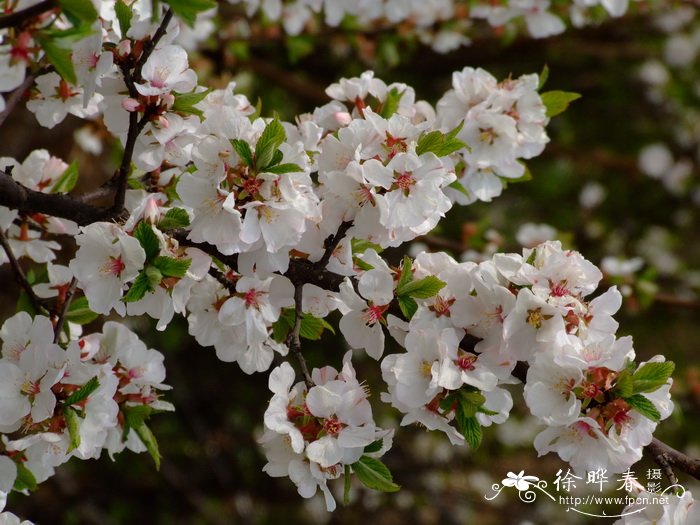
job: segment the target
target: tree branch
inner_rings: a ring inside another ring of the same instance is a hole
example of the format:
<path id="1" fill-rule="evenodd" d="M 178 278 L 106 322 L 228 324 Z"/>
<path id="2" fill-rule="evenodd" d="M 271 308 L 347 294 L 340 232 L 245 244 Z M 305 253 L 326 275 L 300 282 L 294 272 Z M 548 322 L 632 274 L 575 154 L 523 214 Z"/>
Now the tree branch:
<path id="1" fill-rule="evenodd" d="M 56 307 L 60 310 L 54 328 L 54 343 L 58 343 L 65 321 L 66 315 L 69 309 L 74 296 L 78 281 L 75 277 L 73 277 L 66 292 L 62 303 Z"/>
<path id="2" fill-rule="evenodd" d="M 49 194 L 29 189 L 19 183 L 12 178 L 11 174 L 5 170 L 0 172 L 0 205 L 31 214 L 38 213 L 66 219 L 73 221 L 80 225 L 85 225 L 100 221 L 110 220 L 119 216 L 122 210 L 116 212 L 111 209 L 94 207 L 68 195 L 60 194 Z"/>
<path id="3" fill-rule="evenodd" d="M 0 228 L 0 243 L 8 257 L 15 279 L 19 286 L 26 292 L 36 309 L 39 310 L 46 307 L 43 300 L 36 295 L 23 270 L 19 262 L 15 256 L 3 231 Z"/>
<path id="4" fill-rule="evenodd" d="M 682 471 L 688 474 L 696 479 L 700 480 L 700 460 L 692 458 L 677 450 L 671 447 L 665 443 L 655 438 L 653 438 L 651 443 L 644 448 L 651 454 L 656 462 L 663 468 L 669 464 L 676 467 Z"/>
<path id="5" fill-rule="evenodd" d="M 299 363 L 304 379 L 306 385 L 308 389 L 312 388 L 314 384 L 310 374 L 304 357 L 301 351 L 301 347 L 300 334 L 302 319 L 303 284 L 298 282 L 295 286 L 294 302 L 295 300 L 295 324 L 287 339 L 287 345 Z"/>
<path id="6" fill-rule="evenodd" d="M 56 0 L 45 0 L 34 5 L 22 10 L 14 12 L 5 16 L 0 17 L 0 29 L 8 28 L 18 26 L 25 21 L 38 16 L 55 8 L 58 7 Z"/>
<path id="7" fill-rule="evenodd" d="M 330 258 L 340 242 L 345 236 L 348 230 L 352 227 L 353 223 L 352 221 L 343 221 L 340 225 L 336 234 L 330 236 L 325 240 L 324 245 L 325 250 L 321 259 L 315 264 L 320 268 L 325 268 L 329 262 Z"/>

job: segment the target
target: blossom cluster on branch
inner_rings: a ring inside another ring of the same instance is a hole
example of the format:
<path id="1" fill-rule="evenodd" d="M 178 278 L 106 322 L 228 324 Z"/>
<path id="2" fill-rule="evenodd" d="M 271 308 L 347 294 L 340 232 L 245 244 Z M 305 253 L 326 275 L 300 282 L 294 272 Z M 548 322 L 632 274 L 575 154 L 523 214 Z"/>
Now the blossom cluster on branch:
<path id="1" fill-rule="evenodd" d="M 657 424 L 673 411 L 669 393 L 673 365 L 660 356 L 636 365 L 630 337 L 616 337 L 620 295 L 615 287 L 593 298 L 602 273 L 579 254 L 550 241 L 518 254 L 498 254 L 481 264 L 457 262 L 446 254 L 422 253 L 393 267 L 381 254 L 385 248 L 401 246 L 432 230 L 454 205 L 493 200 L 511 183 L 530 177 L 525 161 L 539 155 L 549 140 L 545 126 L 578 95 L 558 91 L 542 92 L 546 73 L 499 80 L 486 71 L 467 67 L 453 75 L 452 86 L 433 108 L 404 83 L 384 83 L 370 71 L 328 86 L 329 102 L 288 122 L 264 117 L 233 85 L 213 90 L 200 85 L 179 37 L 182 19 L 192 25 L 210 3 L 171 1 L 154 13 L 150 2 L 97 2 L 65 0 L 5 31 L 0 75 L 14 74 L 5 91 L 33 80 L 27 108 L 49 129 L 70 115 L 101 121 L 123 146 L 122 160 L 113 178 L 100 189 L 114 201 L 103 209 L 72 193 L 80 168 L 37 149 L 24 159 L 0 158 L 0 262 L 10 264 L 22 288 L 18 313 L 2 324 L 0 371 L 0 492 L 31 490 L 71 457 L 87 459 L 128 450 L 148 452 L 159 463 L 158 444 L 147 423 L 151 414 L 174 409 L 162 396 L 165 386 L 164 356 L 119 322 L 107 321 L 98 332 L 84 334 L 82 327 L 101 315 L 150 316 L 163 331 L 178 312 L 199 344 L 213 347 L 219 360 L 236 363 L 246 374 L 269 372 L 271 400 L 264 417 L 265 472 L 291 478 L 304 498 L 322 490 L 329 511 L 336 507 L 327 482 L 344 475 L 347 496 L 352 474 L 371 489 L 392 492 L 399 489 L 380 457 L 390 449 L 395 430 L 379 428 L 373 418 L 369 390 L 355 371 L 349 350 L 339 371 L 328 365 L 308 371 L 300 339 L 317 339 L 334 327 L 325 318 L 339 311 L 338 329 L 351 349 L 364 351 L 380 364 L 386 390 L 379 397 L 405 415 L 402 422 L 442 431 L 454 445 L 480 446 L 482 427 L 505 422 L 514 402 L 505 385 L 523 382 L 525 403 L 545 428 L 534 442 L 539 454 L 555 451 L 578 472 L 603 468 L 620 473 L 639 459 Z M 324 2 L 326 16 L 340 8 L 338 20 L 363 3 Z M 384 356 L 387 333 L 406 351 Z M 284 358 L 290 354 L 298 361 L 302 382 Z M 53 263 L 65 251 L 67 266 Z"/>

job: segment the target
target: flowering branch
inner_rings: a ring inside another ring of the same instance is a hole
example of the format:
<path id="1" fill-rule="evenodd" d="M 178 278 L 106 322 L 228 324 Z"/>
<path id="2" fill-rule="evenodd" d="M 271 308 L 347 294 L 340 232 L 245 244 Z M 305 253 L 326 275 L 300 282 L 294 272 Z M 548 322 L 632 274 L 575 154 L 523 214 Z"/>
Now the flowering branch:
<path id="1" fill-rule="evenodd" d="M 340 225 L 336 234 L 328 237 L 324 244 L 325 251 L 321 259 L 316 263 L 319 268 L 325 268 L 328 263 L 330 258 L 340 242 L 345 236 L 348 230 L 352 227 L 353 223 L 352 221 L 344 221 Z"/>
<path id="2" fill-rule="evenodd" d="M 45 0 L 34 5 L 7 15 L 0 18 L 0 29 L 19 26 L 25 21 L 58 7 L 56 0 Z"/>

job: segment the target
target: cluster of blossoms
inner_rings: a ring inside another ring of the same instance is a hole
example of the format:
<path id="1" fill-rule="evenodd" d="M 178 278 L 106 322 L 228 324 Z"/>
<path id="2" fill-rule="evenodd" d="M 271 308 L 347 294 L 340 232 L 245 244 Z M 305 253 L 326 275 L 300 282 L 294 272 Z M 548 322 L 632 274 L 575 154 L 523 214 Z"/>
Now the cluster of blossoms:
<path id="1" fill-rule="evenodd" d="M 21 312 L 5 321 L 0 330 L 2 357 L 0 361 L 0 428 L 3 433 L 2 442 L 0 491 L 6 493 L 14 488 L 31 489 L 52 475 L 55 468 L 74 457 L 83 459 L 98 458 L 104 448 L 112 456 L 127 448 L 135 452 L 142 452 L 152 445 L 144 418 L 152 412 L 174 410 L 170 403 L 160 400 L 160 392 L 170 388 L 164 384 L 165 374 L 162 353 L 146 347 L 137 335 L 120 323 L 105 322 L 102 332 L 56 344 L 53 324 L 48 317 L 38 315 L 33 318 L 26 312 Z"/>
<path id="2" fill-rule="evenodd" d="M 548 140 L 545 125 L 572 98 L 560 92 L 541 93 L 538 74 L 499 82 L 484 70 L 467 68 L 453 75 L 453 86 L 433 108 L 404 83 L 385 84 L 370 71 L 327 87 L 330 102 L 289 122 L 263 118 L 233 84 L 215 91 L 200 87 L 179 39 L 181 23 L 168 17 L 157 27 L 151 2 L 98 2 L 93 17 L 84 6 L 70 17 L 55 13 L 25 24 L 23 33 L 8 32 L 9 56 L 18 55 L 20 42 L 36 54 L 34 43 L 67 26 L 70 18 L 88 19 L 89 32 L 79 34 L 70 54 L 71 67 L 49 55 L 57 70 L 39 76 L 27 106 L 42 125 L 52 128 L 69 114 L 100 121 L 124 145 L 124 162 L 113 182 L 117 210 L 104 221 L 75 214 L 76 222 L 0 207 L 0 236 L 7 261 L 18 267 L 17 258 L 44 265 L 24 288 L 32 305 L 5 322 L 1 329 L 0 390 L 0 493 L 30 489 L 72 456 L 87 459 L 124 450 L 148 451 L 158 463 L 158 447 L 145 421 L 153 413 L 174 408 L 160 399 L 165 373 L 162 354 L 148 348 L 124 325 L 107 321 L 100 332 L 83 335 L 81 326 L 101 315 L 151 316 L 162 331 L 178 312 L 187 318 L 190 333 L 202 346 L 213 346 L 218 357 L 250 374 L 270 370 L 276 354 L 300 353 L 299 338 L 317 339 L 329 325 L 323 318 L 338 309 L 340 331 L 350 347 L 381 360 L 387 331 L 406 351 L 384 357 L 380 367 L 388 390 L 380 397 L 405 414 L 402 424 L 416 423 L 445 432 L 452 443 L 479 446 L 482 427 L 506 421 L 514 401 L 505 386 L 525 378 L 525 399 L 532 413 L 546 426 L 534 444 L 541 454 L 554 450 L 576 470 L 606 468 L 619 472 L 638 460 L 658 421 L 670 415 L 670 364 L 659 358 L 635 367 L 630 338 L 615 338 L 620 295 L 615 289 L 589 300 L 602 275 L 592 264 L 552 241 L 513 255 L 498 254 L 481 263 L 459 263 L 444 254 L 421 254 L 393 268 L 379 255 L 384 248 L 399 246 L 431 231 L 452 206 L 498 197 L 507 181 L 524 176 L 524 161 L 540 154 Z M 353 473 L 368 487 L 391 492 L 398 489 L 379 457 L 389 449 L 394 434 L 375 425 L 366 387 L 357 379 L 348 351 L 340 371 L 328 366 L 314 370 L 296 385 L 292 366 L 284 362 L 270 373 L 269 386 L 274 395 L 265 414 L 266 471 L 273 476 L 289 476 L 304 498 L 322 490 L 329 511 L 336 506 L 327 481 Z M 76 185 L 78 169 L 38 149 L 23 161 L 0 158 L 0 181 L 45 204 L 52 195 L 79 208 L 85 201 L 66 196 Z M 420 6 L 373 2 L 354 12 L 363 2 L 323 2 L 336 24 L 347 14 L 370 14 L 389 5 L 396 20 Z M 72 235 L 78 250 L 66 266 L 51 263 Z M 530 365 L 526 377 L 515 368 Z"/>
<path id="3" fill-rule="evenodd" d="M 295 373 L 287 362 L 272 371 L 269 378 L 269 388 L 274 393 L 264 417 L 266 431 L 260 440 L 269 459 L 263 470 L 273 477 L 288 476 L 297 485 L 299 494 L 306 498 L 313 496 L 319 487 L 322 491 L 329 511 L 335 510 L 335 501 L 327 485 L 327 480 L 350 474 L 349 467 L 360 476 L 372 465 L 373 458 L 379 457 L 391 447 L 393 430 L 383 430 L 375 425 L 366 387 L 357 380 L 348 352 L 343 361 L 343 367 L 340 372 L 329 366 L 313 370 L 311 377 L 314 386 L 307 388 L 302 381 L 294 385 Z"/>
<path id="4" fill-rule="evenodd" d="M 408 24 L 421 41 L 432 46 L 437 52 L 447 52 L 471 42 L 468 36 L 476 20 L 485 20 L 493 29 L 508 26 L 525 25 L 528 33 L 535 38 L 544 38 L 564 32 L 567 27 L 561 17 L 568 17 L 573 25 L 581 27 L 601 17 L 595 8 L 600 6 L 611 17 L 621 17 L 628 9 L 629 0 L 576 0 L 551 4 L 550 0 L 510 0 L 463 2 L 456 0 L 361 0 L 350 2 L 343 0 L 295 0 L 291 1 L 271 0 L 228 0 L 233 4 L 243 4 L 249 17 L 261 10 L 269 20 L 279 21 L 288 34 L 297 35 L 316 23 L 317 15 L 322 14 L 324 25 L 338 26 L 345 20 L 350 19 L 360 27 L 370 27 L 379 24 L 393 25 Z"/>

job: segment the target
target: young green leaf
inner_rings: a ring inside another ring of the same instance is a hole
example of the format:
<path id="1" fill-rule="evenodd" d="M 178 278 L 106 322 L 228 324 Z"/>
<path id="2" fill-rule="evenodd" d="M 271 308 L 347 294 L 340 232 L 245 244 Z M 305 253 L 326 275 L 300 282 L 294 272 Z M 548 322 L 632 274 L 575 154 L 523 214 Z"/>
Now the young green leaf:
<path id="1" fill-rule="evenodd" d="M 409 282 L 401 286 L 397 287 L 396 291 L 397 295 L 402 295 L 414 298 L 425 299 L 435 296 L 446 284 L 435 276 L 428 276 L 427 277 Z"/>
<path id="2" fill-rule="evenodd" d="M 542 89 L 546 83 L 548 79 L 549 75 L 549 69 L 547 64 L 546 63 L 543 67 L 542 71 L 539 76 L 538 91 Z"/>
<path id="3" fill-rule="evenodd" d="M 350 502 L 351 477 L 351 467 L 347 463 L 344 467 L 344 483 L 343 504 L 347 506 Z"/>
<path id="4" fill-rule="evenodd" d="M 142 270 L 133 282 L 131 286 L 122 299 L 125 303 L 138 301 L 143 298 L 150 289 L 149 280 L 145 270 Z"/>
<path id="5" fill-rule="evenodd" d="M 362 483 L 370 489 L 386 492 L 396 492 L 401 488 L 394 483 L 391 474 L 389 470 L 380 460 L 366 456 L 362 456 L 356 463 L 352 464 L 352 469 Z"/>
<path id="6" fill-rule="evenodd" d="M 624 399 L 631 407 L 645 417 L 646 417 L 652 421 L 657 422 L 661 420 L 661 415 L 655 405 L 646 397 L 640 394 L 636 394 Z"/>
<path id="7" fill-rule="evenodd" d="M 176 259 L 171 257 L 161 256 L 157 256 L 153 262 L 153 266 L 157 268 L 164 277 L 171 277 L 180 278 L 185 275 L 191 264 L 191 259 Z"/>
<path id="8" fill-rule="evenodd" d="M 184 21 L 188 26 L 193 27 L 195 23 L 198 14 L 213 8 L 218 4 L 212 0 L 161 0 L 170 6 L 174 14 Z M 154 11 L 156 13 L 154 5 Z"/>
<path id="9" fill-rule="evenodd" d="M 123 0 L 118 0 L 115 4 L 115 10 L 117 18 L 121 31 L 122 37 L 124 38 L 129 30 L 131 26 L 131 22 L 133 15 L 131 8 L 127 6 Z"/>
<path id="10" fill-rule="evenodd" d="M 383 118 L 387 119 L 394 115 L 398 109 L 401 100 L 405 92 L 405 90 L 400 91 L 396 88 L 392 88 L 387 94 L 387 96 L 381 107 L 379 113 Z"/>
<path id="11" fill-rule="evenodd" d="M 127 436 L 129 430 L 133 429 L 145 446 L 154 461 L 157 471 L 160 467 L 160 458 L 161 458 L 157 441 L 155 437 L 145 421 L 149 417 L 152 412 L 151 407 L 143 406 L 128 407 L 124 410 L 125 416 L 125 420 L 124 431 Z"/>
<path id="12" fill-rule="evenodd" d="M 36 39 L 39 45 L 44 51 L 46 58 L 54 67 L 57 73 L 67 82 L 74 85 L 78 82 L 71 58 L 71 50 L 59 46 L 55 38 L 42 34 L 37 34 Z"/>
<path id="13" fill-rule="evenodd" d="M 253 155 L 250 145 L 246 141 L 239 139 L 233 139 L 229 142 L 231 142 L 232 146 L 238 155 L 243 164 L 249 167 L 253 167 L 254 164 Z"/>
<path id="14" fill-rule="evenodd" d="M 160 250 L 160 243 L 150 224 L 142 220 L 136 227 L 133 232 L 133 236 L 139 241 L 146 254 L 146 264 L 150 263 L 158 254 Z"/>
<path id="15" fill-rule="evenodd" d="M 32 491 L 36 490 L 37 486 L 37 482 L 35 477 L 33 473 L 22 463 L 17 463 L 17 476 L 13 488 L 17 491 L 23 491 L 27 490 Z"/>
<path id="16" fill-rule="evenodd" d="M 72 405 L 77 404 L 85 400 L 93 393 L 98 389 L 100 385 L 99 381 L 97 377 L 93 377 L 83 385 L 77 390 L 68 396 L 64 401 L 64 406 L 68 407 Z"/>
<path id="17" fill-rule="evenodd" d="M 294 173 L 303 172 L 303 169 L 299 166 L 295 164 L 291 163 L 284 163 L 286 164 L 271 165 L 264 169 L 264 173 L 279 174 Z"/>
<path id="18" fill-rule="evenodd" d="M 188 213 L 183 208 L 170 208 L 157 224 L 157 225 L 160 230 L 166 230 L 186 227 L 190 225 L 190 221 Z"/>
<path id="19" fill-rule="evenodd" d="M 542 101 L 546 108 L 546 113 L 548 117 L 553 117 L 560 114 L 566 110 L 570 104 L 572 102 L 580 98 L 582 96 L 578 93 L 559 91 L 550 91 L 541 94 Z"/>
<path id="20" fill-rule="evenodd" d="M 79 431 L 81 419 L 76 410 L 69 406 L 66 406 L 63 411 L 64 416 L 69 435 L 69 443 L 68 452 L 69 452 L 79 447 L 81 440 Z"/>
<path id="21" fill-rule="evenodd" d="M 464 195 L 468 198 L 472 198 L 472 197 L 469 191 L 457 180 L 456 180 L 451 183 L 447 186 L 458 191 Z"/>
<path id="22" fill-rule="evenodd" d="M 80 21 L 90 24 L 96 20 L 98 16 L 98 13 L 93 4 L 90 0 L 59 0 L 59 5 L 64 11 Z"/>
<path id="23" fill-rule="evenodd" d="M 416 312 L 418 308 L 417 302 L 410 297 L 406 296 L 400 296 L 400 294 L 397 298 L 400 310 L 407 320 L 410 320 Z"/>
<path id="24" fill-rule="evenodd" d="M 404 255 L 402 262 L 401 272 L 397 284 L 397 289 L 400 289 L 404 287 L 413 280 L 412 267 L 412 259 L 408 256 Z"/>
<path id="25" fill-rule="evenodd" d="M 383 441 L 382 439 L 378 439 L 365 447 L 363 451 L 368 454 L 378 452 L 380 451 L 383 445 Z"/>
<path id="26" fill-rule="evenodd" d="M 638 369 L 632 376 L 632 383 L 633 393 L 637 394 L 653 392 L 665 384 L 672 374 L 675 368 L 675 364 L 669 360 L 664 362 L 648 362 Z"/>
<path id="27" fill-rule="evenodd" d="M 255 167 L 261 171 L 272 163 L 275 153 L 286 138 L 286 134 L 282 125 L 279 119 L 275 118 L 268 124 L 262 133 L 255 147 Z"/>
<path id="28" fill-rule="evenodd" d="M 209 89 L 195 93 L 185 93 L 183 94 L 175 93 L 175 101 L 171 109 L 173 111 L 188 114 L 192 114 L 197 116 L 201 119 L 204 115 L 202 111 L 194 106 L 202 101 L 212 91 Z"/>
<path id="29" fill-rule="evenodd" d="M 89 308 L 89 304 L 87 298 L 83 296 L 73 300 L 65 316 L 66 321 L 81 325 L 87 324 L 95 320 L 98 316 L 98 314 L 94 312 Z"/>
<path id="30" fill-rule="evenodd" d="M 52 193 L 68 193 L 74 188 L 78 180 L 79 173 L 78 170 L 78 165 L 77 161 L 73 161 L 58 179 L 51 189 Z"/>

